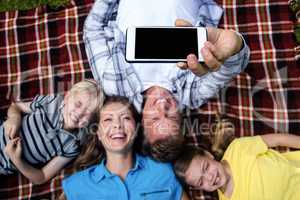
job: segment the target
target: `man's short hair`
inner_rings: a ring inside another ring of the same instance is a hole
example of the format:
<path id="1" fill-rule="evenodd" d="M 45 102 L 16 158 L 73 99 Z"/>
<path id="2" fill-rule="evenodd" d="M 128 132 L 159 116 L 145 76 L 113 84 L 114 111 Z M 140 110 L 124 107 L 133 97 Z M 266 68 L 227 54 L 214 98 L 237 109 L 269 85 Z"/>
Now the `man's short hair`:
<path id="1" fill-rule="evenodd" d="M 150 156 L 155 160 L 162 162 L 171 162 L 175 160 L 178 156 L 180 153 L 183 146 L 184 141 L 184 137 L 181 133 L 176 135 L 172 135 L 158 140 L 151 144 L 149 142 L 145 137 L 142 150 L 143 148 L 143 153 Z"/>

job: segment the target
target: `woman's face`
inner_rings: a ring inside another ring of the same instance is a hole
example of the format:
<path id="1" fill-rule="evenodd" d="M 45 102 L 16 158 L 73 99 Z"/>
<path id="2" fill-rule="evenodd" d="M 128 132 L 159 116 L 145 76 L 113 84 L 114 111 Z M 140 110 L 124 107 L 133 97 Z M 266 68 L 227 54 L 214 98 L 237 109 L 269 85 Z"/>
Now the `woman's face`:
<path id="1" fill-rule="evenodd" d="M 116 102 L 112 102 L 107 104 L 101 109 L 100 114 L 99 128 L 97 133 L 98 137 L 106 151 L 106 152 L 119 153 L 125 153 L 130 151 L 136 135 L 136 123 L 132 113 L 127 106 L 121 103 Z"/>

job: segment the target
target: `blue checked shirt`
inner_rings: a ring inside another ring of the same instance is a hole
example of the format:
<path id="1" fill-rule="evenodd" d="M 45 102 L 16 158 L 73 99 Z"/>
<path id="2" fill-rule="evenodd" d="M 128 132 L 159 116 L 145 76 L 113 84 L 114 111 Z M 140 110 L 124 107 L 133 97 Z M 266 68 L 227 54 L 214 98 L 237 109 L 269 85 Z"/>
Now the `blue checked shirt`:
<path id="1" fill-rule="evenodd" d="M 191 71 L 179 69 L 176 64 L 144 63 L 127 63 L 125 59 L 125 35 L 120 29 L 117 23 L 119 0 L 97 0 L 85 22 L 84 29 L 84 41 L 87 54 L 94 78 L 99 82 L 107 95 L 119 95 L 128 97 L 140 112 L 143 99 L 142 93 L 152 86 L 158 86 L 163 87 L 170 91 L 178 102 L 180 109 L 187 107 L 194 109 L 202 105 L 210 98 L 216 95 L 219 90 L 235 76 L 241 72 L 248 65 L 250 50 L 244 41 L 244 48 L 238 53 L 229 58 L 216 72 L 210 72 L 200 77 L 194 75 Z M 203 5 L 199 6 L 197 25 L 207 26 L 216 25 L 223 11 L 212 1 L 203 1 Z M 161 25 L 170 26 L 173 24 L 129 24 L 130 25 Z M 217 16 L 217 19 L 210 18 L 210 16 Z"/>

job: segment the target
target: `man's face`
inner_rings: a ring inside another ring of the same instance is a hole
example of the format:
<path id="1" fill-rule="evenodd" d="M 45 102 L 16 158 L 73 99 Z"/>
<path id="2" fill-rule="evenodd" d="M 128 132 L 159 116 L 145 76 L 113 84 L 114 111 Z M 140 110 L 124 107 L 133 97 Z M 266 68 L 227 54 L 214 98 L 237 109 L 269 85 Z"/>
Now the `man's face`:
<path id="1" fill-rule="evenodd" d="M 143 124 L 145 135 L 150 144 L 151 144 L 160 139 L 166 138 L 171 135 L 175 135 L 180 134 L 180 124 L 181 120 L 177 102 L 174 98 L 166 89 L 159 87 L 152 87 L 146 92 L 146 96 L 145 105 L 143 111 Z"/>

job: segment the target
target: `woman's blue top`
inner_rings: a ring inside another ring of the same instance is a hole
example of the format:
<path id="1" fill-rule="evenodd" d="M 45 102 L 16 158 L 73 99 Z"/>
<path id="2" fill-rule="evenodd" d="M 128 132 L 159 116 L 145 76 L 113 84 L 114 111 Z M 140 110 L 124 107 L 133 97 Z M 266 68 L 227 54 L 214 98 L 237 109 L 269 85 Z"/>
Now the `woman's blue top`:
<path id="1" fill-rule="evenodd" d="M 136 154 L 135 165 L 128 173 L 124 181 L 118 176 L 109 172 L 105 165 L 105 160 L 102 160 L 100 164 L 91 167 L 82 171 L 78 172 L 63 180 L 63 190 L 68 200 L 91 200 L 95 199 L 100 200 L 138 200 L 142 199 L 165 200 L 180 200 L 182 195 L 182 188 L 175 176 L 171 164 L 157 162 L 148 157 L 146 157 Z"/>

